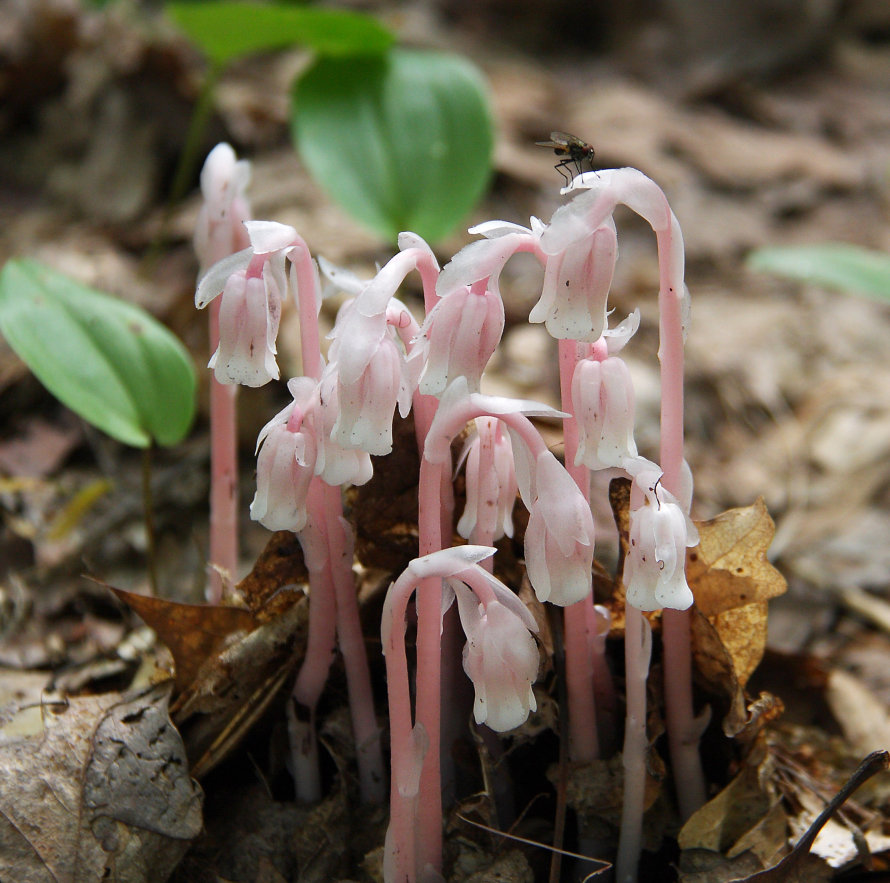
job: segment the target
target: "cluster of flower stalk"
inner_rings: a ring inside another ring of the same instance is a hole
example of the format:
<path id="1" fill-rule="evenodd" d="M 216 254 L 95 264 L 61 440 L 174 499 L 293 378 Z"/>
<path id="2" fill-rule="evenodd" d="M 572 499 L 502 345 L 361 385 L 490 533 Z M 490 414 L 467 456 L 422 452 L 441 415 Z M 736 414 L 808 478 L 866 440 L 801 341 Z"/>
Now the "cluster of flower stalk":
<path id="1" fill-rule="evenodd" d="M 443 672 L 457 663 L 442 651 L 443 618 L 454 601 L 464 636 L 463 668 L 473 685 L 475 723 L 503 733 L 521 725 L 537 705 L 532 687 L 540 665 L 535 620 L 516 592 L 493 575 L 494 541 L 513 532 L 512 513 L 517 493 L 530 514 L 523 544 L 527 578 L 539 601 L 563 607 L 570 758 L 581 764 L 599 757 L 595 694 L 611 683 L 604 650 L 609 615 L 592 601 L 594 526 L 589 499 L 591 471 L 618 468 L 631 479 L 629 551 L 622 573 L 626 589 L 626 655 L 625 794 L 617 861 L 617 880 L 634 881 L 640 851 L 646 766 L 646 684 L 652 635 L 643 612 L 666 608 L 663 615 L 667 725 L 681 815 L 688 816 L 704 799 L 704 783 L 698 756 L 699 724 L 692 715 L 688 610 L 693 599 L 685 577 L 685 549 L 698 541 L 689 514 L 693 481 L 683 458 L 683 343 L 688 312 L 681 231 L 661 189 L 636 169 L 582 173 L 565 190 L 571 197 L 546 224 L 533 217 L 529 228 L 496 220 L 470 230 L 482 238 L 465 247 L 441 270 L 431 248 L 417 234 L 401 234 L 398 253 L 368 282 L 313 256 L 295 229 L 278 223 L 250 220 L 245 193 L 249 168 L 222 144 L 209 155 L 201 178 L 205 200 L 196 241 L 204 271 L 195 304 L 217 309 L 219 331 L 210 365 L 217 385 L 259 386 L 279 377 L 276 343 L 282 304 L 291 292 L 299 310 L 303 375 L 287 382 L 292 401 L 259 433 L 256 493 L 250 516 L 272 530 L 296 532 L 310 573 L 308 648 L 294 687 L 291 723 L 298 797 L 319 798 L 313 715 L 337 646 L 344 660 L 363 800 L 380 803 L 385 795 L 384 764 L 356 598 L 351 527 L 342 515 L 341 488 L 370 480 L 374 458 L 391 453 L 394 412 L 413 413 L 420 458 L 417 557 L 389 587 L 380 630 L 386 659 L 390 746 L 390 820 L 385 849 L 385 879 L 390 882 L 441 880 L 442 849 L 441 744 Z M 656 235 L 660 270 L 661 462 L 640 457 L 634 439 L 634 394 L 628 367 L 619 354 L 640 325 L 638 310 L 610 329 L 607 299 L 618 253 L 613 211 L 624 203 L 648 222 Z M 481 393 L 481 376 L 502 337 L 505 313 L 498 278 L 510 256 L 530 252 L 543 266 L 542 295 L 528 316 L 558 340 L 562 409 Z M 471 425 L 465 446 L 466 506 L 455 529 L 469 544 L 453 546 L 452 443 Z M 351 296 L 339 310 L 325 361 L 321 355 L 318 318 L 322 297 L 320 269 L 332 287 Z M 413 270 L 420 274 L 426 314 L 419 322 L 395 294 Z M 544 442 L 531 417 L 563 420 L 564 466 Z M 211 554 L 233 546 L 230 514 L 212 519 Z M 232 454 L 230 414 L 211 416 L 213 445 Z M 411 599 L 416 607 L 416 666 L 410 673 L 404 643 Z M 232 505 L 235 464 L 213 462 L 213 483 L 224 482 L 227 505 Z M 213 561 L 233 567 L 231 551 Z"/>

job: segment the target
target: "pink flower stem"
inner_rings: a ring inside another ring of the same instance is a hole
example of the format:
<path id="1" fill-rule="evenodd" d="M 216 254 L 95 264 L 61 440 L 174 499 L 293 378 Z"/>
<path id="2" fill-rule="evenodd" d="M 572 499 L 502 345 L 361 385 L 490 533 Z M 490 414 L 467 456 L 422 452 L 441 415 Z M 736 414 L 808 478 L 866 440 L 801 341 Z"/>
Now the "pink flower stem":
<path id="1" fill-rule="evenodd" d="M 387 883 L 414 883 L 419 880 L 435 879 L 441 868 L 441 796 L 438 791 L 431 794 L 425 791 L 425 775 L 430 767 L 438 769 L 437 720 L 431 732 L 421 719 L 421 669 L 418 661 L 416 726 L 412 727 L 411 701 L 405 644 L 406 613 L 409 599 L 416 588 L 419 597 L 426 583 L 437 590 L 430 594 L 441 594 L 442 579 L 438 577 L 418 579 L 409 567 L 390 587 L 384 607 L 384 648 L 387 675 L 392 769 L 390 796 L 390 822 L 386 838 L 384 876 Z M 466 582 L 485 604 L 496 599 L 488 583 L 479 577 L 481 570 L 470 567 L 454 574 L 454 578 Z M 436 620 L 441 624 L 441 599 L 437 598 Z M 436 487 L 435 475 L 430 486 Z M 439 467 L 429 464 L 435 472 Z M 429 836 L 433 829 L 436 837 Z"/>
<path id="2" fill-rule="evenodd" d="M 479 475 L 489 475 L 495 470 L 494 443 L 494 436 L 488 435 L 480 439 L 479 450 Z M 478 519 L 470 534 L 469 542 L 477 545 L 494 546 L 494 530 L 483 530 Z M 480 566 L 493 573 L 493 556 L 480 562 Z M 497 507 L 497 499 L 486 499 L 481 501 L 482 507 Z"/>
<path id="3" fill-rule="evenodd" d="M 407 605 L 413 588 L 410 572 L 406 571 L 390 588 L 389 593 L 392 598 L 392 620 L 387 644 L 384 648 L 387 677 L 391 756 L 390 819 L 387 835 L 386 851 L 392 856 L 392 866 L 385 869 L 393 876 L 387 876 L 387 883 L 407 883 L 415 880 L 415 821 L 417 794 L 406 786 L 412 776 L 410 766 L 415 757 L 412 742 L 412 721 L 410 691 L 405 644 L 405 626 Z"/>
<path id="4" fill-rule="evenodd" d="M 237 578 L 238 548 L 238 481 L 237 458 L 237 386 L 233 384 L 222 384 L 210 373 L 210 444 L 211 474 L 209 532 L 209 576 L 206 598 L 212 604 L 220 604 L 225 582 L 234 583 Z M 216 298 L 209 307 L 210 351 L 215 352 L 219 344 L 219 314 L 222 298 Z"/>
<path id="5" fill-rule="evenodd" d="M 635 883 L 642 841 L 642 825 L 645 800 L 647 739 L 646 732 L 646 686 L 651 654 L 651 632 L 648 622 L 639 609 L 627 604 L 625 634 L 626 707 L 627 711 L 623 752 L 624 782 L 622 815 L 615 878 L 616 883 Z"/>
<path id="6" fill-rule="evenodd" d="M 310 581 L 310 646 L 300 676 L 309 665 L 306 679 L 321 677 L 321 664 L 309 660 L 313 633 L 319 631 L 319 652 L 329 653 L 327 643 L 335 628 L 346 672 L 353 731 L 356 747 L 362 800 L 368 803 L 380 803 L 385 794 L 382 754 L 366 650 L 362 633 L 353 571 L 353 546 L 343 514 L 341 490 L 314 478 L 310 491 L 310 519 L 316 518 L 327 544 L 327 560 L 324 580 Z M 316 273 L 308 247 L 300 238 L 290 254 L 299 304 L 302 359 L 304 375 L 319 379 L 322 369 L 318 315 L 319 293 Z M 330 663 L 328 658 L 318 689 L 319 695 L 327 676 Z M 321 593 L 328 597 L 312 606 L 313 597 Z M 320 501 L 313 499 L 313 490 L 322 497 Z"/>
<path id="7" fill-rule="evenodd" d="M 206 598 L 211 604 L 219 604 L 222 600 L 225 580 L 233 584 L 237 579 L 238 547 L 238 474 L 237 451 L 237 385 L 219 383 L 211 372 L 210 379 L 210 444 L 211 474 L 209 530 L 209 560 L 210 564 Z M 245 229 L 240 225 L 236 231 L 216 229 L 211 236 L 212 249 L 203 262 L 202 273 L 212 264 L 247 246 L 249 242 Z M 222 298 L 216 298 L 208 307 L 210 353 L 214 353 L 219 345 L 219 317 Z"/>
<path id="8" fill-rule="evenodd" d="M 327 544 L 327 525 L 325 507 L 326 484 L 314 477 L 310 485 L 307 501 L 308 519 L 307 526 L 298 534 L 309 571 L 309 626 L 305 656 L 293 688 L 293 698 L 308 710 L 308 725 L 304 725 L 299 745 L 291 745 L 295 755 L 311 750 L 311 756 L 295 759 L 295 769 L 309 770 L 295 780 L 298 800 L 309 803 L 321 800 L 316 741 L 314 731 L 315 709 L 328 677 L 335 646 L 337 614 L 330 555 L 312 551 Z"/>
<path id="9" fill-rule="evenodd" d="M 592 592 L 592 575 L 590 575 L 591 587 L 584 599 L 566 608 L 564 612 L 564 637 L 568 702 L 568 711 L 569 733 L 569 751 L 572 761 L 588 763 L 599 757 L 599 750 L 594 692 L 594 670 L 591 649 L 592 636 L 588 636 L 588 623 L 595 621 Z M 588 467 L 574 465 L 579 436 L 576 418 L 572 411 L 571 390 L 572 376 L 579 357 L 579 347 L 575 340 L 559 340 L 559 357 L 562 410 L 570 414 L 564 421 L 565 466 L 589 505 L 590 473 Z"/>
<path id="10" fill-rule="evenodd" d="M 661 367 L 661 466 L 664 471 L 663 483 L 667 490 L 679 497 L 683 460 L 683 373 L 684 369 L 682 311 L 685 289 L 683 280 L 684 258 L 682 235 L 675 216 L 670 212 L 670 224 L 657 232 L 660 275 L 659 308 L 660 319 L 659 356 Z M 700 730 L 694 715 L 692 696 L 692 671 L 690 630 L 691 612 L 666 609 L 662 618 L 664 655 L 666 720 L 672 766 L 681 816 L 684 820 L 704 803 L 706 794 L 705 780 L 698 749 Z"/>
<path id="11" fill-rule="evenodd" d="M 364 803 L 381 803 L 385 796 L 385 781 L 379 728 L 376 720 L 369 668 L 357 601 L 354 576 L 352 571 L 353 551 L 351 529 L 342 516 L 342 501 L 340 489 L 322 483 L 325 499 L 329 560 L 336 601 L 336 630 L 346 672 L 351 719 L 356 748 L 361 797 Z"/>
<path id="12" fill-rule="evenodd" d="M 420 581 L 417 590 L 417 627 L 416 720 L 426 734 L 428 745 L 420 777 L 416 825 L 416 866 L 423 872 L 430 869 L 437 874 L 441 868 L 442 856 L 441 737 L 442 661 L 441 657 L 442 599 L 442 579 L 429 577 Z M 418 522 L 420 555 L 424 556 L 442 549 L 441 490 L 444 482 L 450 478 L 450 459 L 446 464 L 434 463 L 422 456 L 420 469 Z M 520 435 L 529 447 L 534 457 L 546 449 L 546 445 L 529 420 L 521 414 L 508 414 L 500 417 Z M 477 407 L 469 405 L 454 415 L 453 423 L 444 430 L 449 440 L 453 439 L 466 423 L 478 416 L 490 416 Z"/>
<path id="13" fill-rule="evenodd" d="M 442 579 L 430 577 L 421 581 L 417 589 L 417 635 L 416 718 L 429 740 L 420 778 L 417 812 L 417 831 L 416 862 L 419 869 L 430 867 L 437 872 L 441 870 L 442 854 L 442 808 L 440 746 L 441 736 L 441 675 Z M 422 457 L 420 466 L 418 523 L 420 556 L 442 549 L 441 492 L 444 476 L 449 477 L 449 470 Z"/>

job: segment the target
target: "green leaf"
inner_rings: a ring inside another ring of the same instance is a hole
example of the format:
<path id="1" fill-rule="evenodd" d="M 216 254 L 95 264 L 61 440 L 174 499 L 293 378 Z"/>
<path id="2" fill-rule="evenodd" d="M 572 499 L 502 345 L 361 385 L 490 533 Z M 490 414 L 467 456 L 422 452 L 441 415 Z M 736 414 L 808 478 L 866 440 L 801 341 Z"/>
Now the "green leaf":
<path id="1" fill-rule="evenodd" d="M 380 58 L 319 58 L 296 82 L 292 112 L 292 129 L 301 157 L 317 182 L 337 202 L 366 225 L 392 241 L 401 231 L 412 231 L 434 241 L 450 233 L 467 214 L 482 193 L 490 177 L 493 134 L 485 84 L 478 70 L 464 59 L 446 54 L 397 48 Z"/>
<path id="2" fill-rule="evenodd" d="M 843 290 L 857 292 L 885 301 L 890 299 L 890 256 L 882 253 L 843 243 L 825 243 L 820 245 L 764 248 L 755 251 L 748 257 L 748 266 L 753 269 Z"/>
<path id="3" fill-rule="evenodd" d="M 394 40 L 393 35 L 373 18 L 356 12 L 313 7 L 255 3 L 236 0 L 212 0 L 204 3 L 172 2 L 165 7 L 171 18 L 208 57 L 210 61 L 219 66 L 252 53 L 301 45 L 326 55 L 372 55 L 385 52 Z"/>
<path id="4" fill-rule="evenodd" d="M 190 356 L 177 337 L 142 309 L 90 288 L 33 260 L 10 260 L 0 274 L 0 329 L 13 349 L 51 393 L 80 416 L 119 441 L 137 447 L 148 447 L 152 440 L 169 446 L 183 439 L 191 424 L 195 405 L 195 375 Z"/>

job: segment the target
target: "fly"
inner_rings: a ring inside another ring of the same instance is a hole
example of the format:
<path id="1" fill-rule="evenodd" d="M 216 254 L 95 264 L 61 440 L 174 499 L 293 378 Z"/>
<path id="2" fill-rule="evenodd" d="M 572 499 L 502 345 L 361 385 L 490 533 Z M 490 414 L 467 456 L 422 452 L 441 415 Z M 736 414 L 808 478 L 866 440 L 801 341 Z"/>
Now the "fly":
<path id="1" fill-rule="evenodd" d="M 551 141 L 536 142 L 537 146 L 552 148 L 555 155 L 561 159 L 554 167 L 566 181 L 566 184 L 570 183 L 567 174 L 562 170 L 574 167 L 578 175 L 582 173 L 585 161 L 592 168 L 592 162 L 595 152 L 593 147 L 575 135 L 554 130 L 550 135 Z"/>

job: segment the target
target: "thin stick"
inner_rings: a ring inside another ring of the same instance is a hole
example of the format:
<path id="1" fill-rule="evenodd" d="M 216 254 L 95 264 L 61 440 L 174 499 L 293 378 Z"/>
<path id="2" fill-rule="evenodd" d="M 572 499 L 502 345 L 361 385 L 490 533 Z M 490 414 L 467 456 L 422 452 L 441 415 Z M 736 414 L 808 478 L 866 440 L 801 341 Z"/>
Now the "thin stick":
<path id="1" fill-rule="evenodd" d="M 142 483 L 143 515 L 145 528 L 147 549 L 147 566 L 150 589 L 152 595 L 157 596 L 158 590 L 156 539 L 153 508 L 153 498 L 151 484 L 153 442 L 142 452 Z"/>

